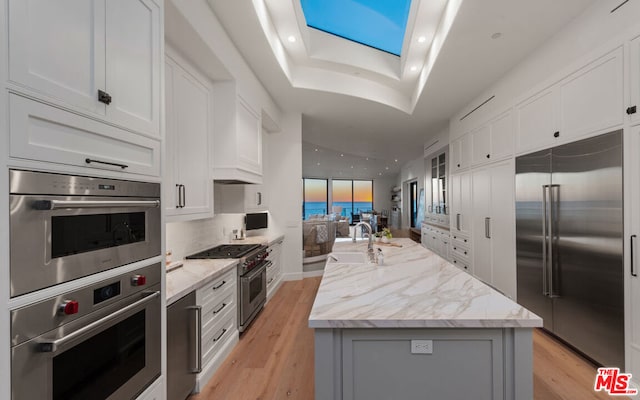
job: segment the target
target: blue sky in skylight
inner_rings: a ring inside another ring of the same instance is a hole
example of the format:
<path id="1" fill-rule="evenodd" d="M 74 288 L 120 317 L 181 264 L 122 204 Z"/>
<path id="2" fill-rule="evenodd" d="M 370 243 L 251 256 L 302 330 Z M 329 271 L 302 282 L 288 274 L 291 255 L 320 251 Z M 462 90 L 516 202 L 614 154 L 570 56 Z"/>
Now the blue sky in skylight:
<path id="1" fill-rule="evenodd" d="M 400 56 L 410 8 L 411 0 L 301 0 L 301 4 L 308 26 L 396 55 Z"/>

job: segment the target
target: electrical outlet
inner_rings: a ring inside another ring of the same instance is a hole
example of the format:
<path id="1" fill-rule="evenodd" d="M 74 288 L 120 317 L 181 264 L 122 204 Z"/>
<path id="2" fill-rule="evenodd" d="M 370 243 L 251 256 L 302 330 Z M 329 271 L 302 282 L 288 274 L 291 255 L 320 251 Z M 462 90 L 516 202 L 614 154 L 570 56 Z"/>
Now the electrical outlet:
<path id="1" fill-rule="evenodd" d="M 431 340 L 411 340 L 411 353 L 414 354 L 432 354 L 433 352 L 433 341 Z"/>

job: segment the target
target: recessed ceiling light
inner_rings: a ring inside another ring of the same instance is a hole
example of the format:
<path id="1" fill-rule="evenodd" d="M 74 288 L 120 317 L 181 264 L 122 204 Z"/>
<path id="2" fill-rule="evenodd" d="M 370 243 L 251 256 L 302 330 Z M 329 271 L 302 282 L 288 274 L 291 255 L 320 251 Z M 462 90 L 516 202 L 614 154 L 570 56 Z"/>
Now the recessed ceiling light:
<path id="1" fill-rule="evenodd" d="M 502 33 L 500 32 L 495 32 L 497 33 L 493 33 L 491 36 L 492 39 L 497 39 L 501 37 L 502 35 Z"/>
<path id="2" fill-rule="evenodd" d="M 398 161 L 398 159 L 393 160 L 397 163 Z"/>
<path id="3" fill-rule="evenodd" d="M 318 152 L 319 151 L 318 148 L 315 148 L 315 152 Z"/>
<path id="4" fill-rule="evenodd" d="M 352 170 L 354 167 L 352 164 L 351 166 Z"/>
<path id="5" fill-rule="evenodd" d="M 418 38 L 418 42 L 421 43 L 422 43 L 426 42 L 426 38 L 425 36 L 421 36 Z"/>
<path id="6" fill-rule="evenodd" d="M 382 176 L 382 173 L 380 171 L 379 175 Z"/>
<path id="7" fill-rule="evenodd" d="M 418 67 L 414 65 L 415 66 L 411 66 L 410 69 L 412 72 L 413 72 L 417 71 Z"/>
<path id="8" fill-rule="evenodd" d="M 369 159 L 367 156 L 366 158 L 367 162 Z"/>
<path id="9" fill-rule="evenodd" d="M 387 166 L 384 168 L 387 170 L 389 170 L 389 167 Z"/>
<path id="10" fill-rule="evenodd" d="M 291 43 L 295 43 L 296 41 L 296 37 L 292 35 L 288 36 L 287 40 Z"/>
<path id="11" fill-rule="evenodd" d="M 320 163 L 318 161 L 317 165 L 320 166 Z"/>
<path id="12" fill-rule="evenodd" d="M 364 169 L 365 170 L 367 170 L 366 166 Z"/>
<path id="13" fill-rule="evenodd" d="M 344 157 L 344 154 L 340 153 L 342 154 L 339 156 Z"/>

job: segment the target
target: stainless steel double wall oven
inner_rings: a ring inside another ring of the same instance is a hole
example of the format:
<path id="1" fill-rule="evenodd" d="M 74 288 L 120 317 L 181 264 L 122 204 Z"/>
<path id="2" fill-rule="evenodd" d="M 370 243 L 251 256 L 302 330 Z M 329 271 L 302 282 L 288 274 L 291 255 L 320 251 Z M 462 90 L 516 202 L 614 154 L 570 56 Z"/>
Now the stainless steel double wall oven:
<path id="1" fill-rule="evenodd" d="M 93 280 L 79 289 L 51 290 L 55 295 L 11 311 L 11 390 L 13 399 L 134 399 L 161 374 L 161 263 L 147 263 L 133 271 L 110 274 L 111 278 Z M 17 170 L 10 170 L 10 297 L 16 297 L 136 262 L 161 255 L 161 227 L 160 184 Z"/>

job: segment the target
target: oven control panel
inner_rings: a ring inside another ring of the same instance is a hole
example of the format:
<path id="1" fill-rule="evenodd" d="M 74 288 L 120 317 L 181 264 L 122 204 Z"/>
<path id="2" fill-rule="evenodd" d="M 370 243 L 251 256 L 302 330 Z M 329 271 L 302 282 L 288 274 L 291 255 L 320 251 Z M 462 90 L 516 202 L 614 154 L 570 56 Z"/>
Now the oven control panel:
<path id="1" fill-rule="evenodd" d="M 121 292 L 121 287 L 120 280 L 112 284 L 102 287 L 98 288 L 94 290 L 94 300 L 93 304 L 95 305 L 119 295 Z"/>

